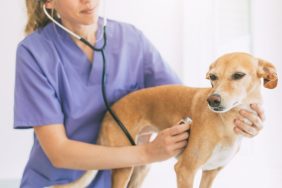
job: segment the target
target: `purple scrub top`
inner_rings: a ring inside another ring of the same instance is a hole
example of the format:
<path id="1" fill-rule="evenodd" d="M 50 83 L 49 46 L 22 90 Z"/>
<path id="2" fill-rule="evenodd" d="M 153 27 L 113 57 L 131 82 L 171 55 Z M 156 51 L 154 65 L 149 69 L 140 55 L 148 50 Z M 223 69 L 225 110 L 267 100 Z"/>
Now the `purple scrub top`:
<path id="1" fill-rule="evenodd" d="M 106 110 L 102 97 L 101 89 L 102 57 L 100 52 L 94 52 L 94 61 L 90 62 L 81 49 L 77 46 L 66 32 L 52 23 L 50 23 L 42 29 L 34 32 L 19 43 L 17 50 L 14 114 L 14 128 L 22 129 L 51 124 L 64 124 L 68 138 L 74 140 L 95 144 L 103 116 Z M 164 61 L 157 50 L 139 30 L 129 24 L 108 20 L 107 29 L 107 45 L 105 49 L 107 64 L 106 81 L 107 97 L 111 104 L 122 97 L 133 91 L 143 88 L 166 84 L 177 84 L 181 82 Z M 21 188 L 38 188 L 50 186 L 56 184 L 64 184 L 74 181 L 82 175 L 85 171 L 54 168 L 44 152 L 34 134 L 34 141 L 27 164 L 24 170 L 21 184 Z M 102 188 L 111 188 L 111 170 L 101 170 L 89 187 Z M 103 40 L 99 40 L 95 47 L 103 46 Z M 97 33 L 97 37 L 101 36 L 102 28 L 100 27 Z M 100 26 L 103 20 L 99 18 Z"/>

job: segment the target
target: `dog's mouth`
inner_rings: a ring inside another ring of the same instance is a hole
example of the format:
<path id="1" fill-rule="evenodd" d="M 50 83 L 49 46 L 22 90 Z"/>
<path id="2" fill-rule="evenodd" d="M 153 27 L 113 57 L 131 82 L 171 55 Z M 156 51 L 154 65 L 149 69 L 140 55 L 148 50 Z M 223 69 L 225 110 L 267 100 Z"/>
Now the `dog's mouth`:
<path id="1" fill-rule="evenodd" d="M 211 107 L 209 104 L 208 106 L 210 110 L 216 113 L 224 113 L 230 110 L 240 104 L 237 100 L 236 102 L 234 102 L 230 108 L 227 108 L 221 105 L 220 105 L 216 107 Z"/>
<path id="2" fill-rule="evenodd" d="M 226 108 L 222 106 L 214 107 L 210 107 L 212 106 L 208 105 L 210 110 L 217 113 L 222 113 L 226 111 Z"/>

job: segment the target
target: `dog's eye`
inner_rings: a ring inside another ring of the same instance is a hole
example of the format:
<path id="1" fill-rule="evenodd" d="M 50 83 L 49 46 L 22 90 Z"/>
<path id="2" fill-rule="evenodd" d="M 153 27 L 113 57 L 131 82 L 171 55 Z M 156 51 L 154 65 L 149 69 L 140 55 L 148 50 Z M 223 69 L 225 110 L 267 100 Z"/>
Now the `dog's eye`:
<path id="1" fill-rule="evenodd" d="M 232 75 L 232 79 L 234 80 L 238 80 L 242 78 L 247 74 L 244 73 L 236 73 Z"/>
<path id="2" fill-rule="evenodd" d="M 210 74 L 209 77 L 211 81 L 214 81 L 218 79 L 218 77 L 216 75 L 212 74 Z"/>

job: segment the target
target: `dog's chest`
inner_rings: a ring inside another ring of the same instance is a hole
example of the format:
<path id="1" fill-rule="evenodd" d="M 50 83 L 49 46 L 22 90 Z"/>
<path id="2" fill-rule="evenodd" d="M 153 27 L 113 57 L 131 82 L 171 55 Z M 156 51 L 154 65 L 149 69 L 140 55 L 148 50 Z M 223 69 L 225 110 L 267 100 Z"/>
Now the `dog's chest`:
<path id="1" fill-rule="evenodd" d="M 234 143 L 233 145 L 226 147 L 228 146 L 223 146 L 222 144 L 218 144 L 215 148 L 211 156 L 202 168 L 204 171 L 207 170 L 211 170 L 216 169 L 220 167 L 223 167 L 230 162 L 230 161 L 235 155 L 239 149 L 241 141 L 241 137 L 239 137 Z"/>

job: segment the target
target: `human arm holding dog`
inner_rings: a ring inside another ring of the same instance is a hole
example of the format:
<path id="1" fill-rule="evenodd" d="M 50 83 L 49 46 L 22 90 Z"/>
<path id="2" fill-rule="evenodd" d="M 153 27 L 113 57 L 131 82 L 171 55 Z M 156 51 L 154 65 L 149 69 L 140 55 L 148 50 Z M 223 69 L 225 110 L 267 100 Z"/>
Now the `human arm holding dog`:
<path id="1" fill-rule="evenodd" d="M 155 140 L 148 144 L 141 145 L 136 147 L 129 146 L 123 147 L 110 147 L 102 146 L 75 141 L 67 138 L 63 125 L 40 126 L 35 128 L 36 134 L 45 152 L 54 166 L 59 168 L 80 169 L 108 169 L 142 165 L 154 162 L 165 160 L 178 154 L 182 151 L 187 144 L 188 138 L 188 129 L 190 128 L 188 124 L 183 124 L 181 125 L 176 125 L 164 130 L 159 133 Z M 262 121 L 264 118 L 264 114 L 261 106 L 254 104 L 250 106 L 259 114 L 257 116 L 250 112 L 243 110 L 239 111 L 244 117 L 249 119 L 253 123 L 252 125 L 246 124 L 242 121 L 238 119 L 235 120 L 236 126 L 234 129 L 235 132 L 246 137 L 252 137 L 257 135 L 262 128 Z"/>
<path id="2" fill-rule="evenodd" d="M 155 140 L 150 143 L 136 146 L 110 147 L 87 143 L 68 139 L 63 124 L 54 124 L 43 126 L 35 127 L 35 132 L 41 146 L 51 162 L 56 168 L 75 169 L 83 170 L 123 168 L 126 167 L 144 165 L 150 163 L 168 159 L 178 154 L 183 150 L 187 143 L 189 124 L 176 125 L 169 128 L 165 129 L 159 133 Z"/>
<path id="3" fill-rule="evenodd" d="M 41 126 L 35 128 L 35 132 L 43 149 L 54 166 L 59 168 L 80 169 L 104 169 L 121 168 L 131 166 L 137 166 L 168 159 L 171 157 L 175 156 L 181 152 L 187 144 L 188 140 L 188 131 L 190 127 L 188 124 L 176 125 L 161 131 L 156 138 L 150 143 L 134 147 L 130 146 L 122 147 L 109 147 L 90 144 L 73 140 L 67 138 L 63 125 L 57 124 L 58 125 Z M 243 110 L 240 111 L 241 116 L 247 118 L 253 123 L 252 125 L 246 124 L 241 120 L 237 119 L 235 121 L 236 126 L 234 129 L 235 132 L 246 137 L 252 137 L 257 135 L 262 128 L 262 122 L 264 119 L 264 113 L 262 107 L 256 104 L 252 104 L 251 108 L 257 112 L 257 116 L 250 112 Z"/>

